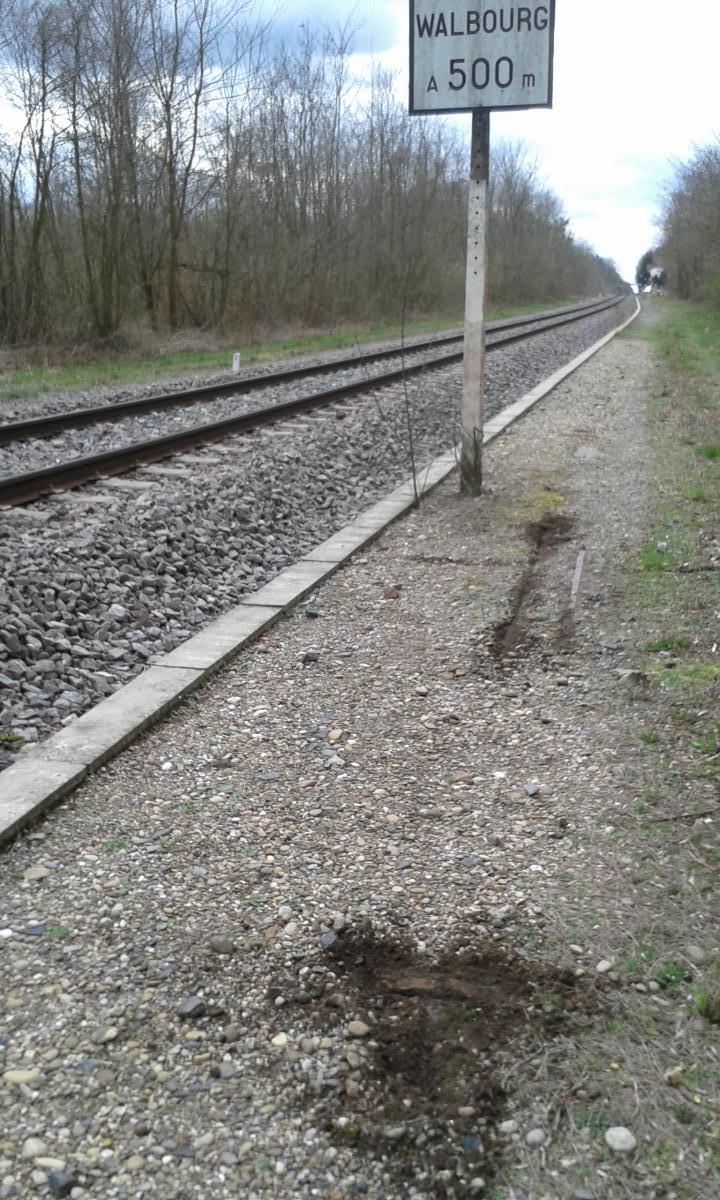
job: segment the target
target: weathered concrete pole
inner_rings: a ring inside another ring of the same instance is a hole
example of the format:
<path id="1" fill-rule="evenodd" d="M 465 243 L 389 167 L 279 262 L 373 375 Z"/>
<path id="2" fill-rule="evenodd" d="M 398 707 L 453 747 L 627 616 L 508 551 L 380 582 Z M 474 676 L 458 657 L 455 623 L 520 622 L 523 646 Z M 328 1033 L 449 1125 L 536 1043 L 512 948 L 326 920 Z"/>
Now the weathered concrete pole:
<path id="1" fill-rule="evenodd" d="M 471 495 L 480 495 L 482 488 L 482 456 L 484 377 L 484 339 L 486 286 L 487 204 L 489 169 L 490 113 L 487 108 L 472 111 L 472 127 L 468 216 L 468 232 L 466 270 L 464 342 L 464 371 L 461 421 L 460 482 L 462 491 Z"/>

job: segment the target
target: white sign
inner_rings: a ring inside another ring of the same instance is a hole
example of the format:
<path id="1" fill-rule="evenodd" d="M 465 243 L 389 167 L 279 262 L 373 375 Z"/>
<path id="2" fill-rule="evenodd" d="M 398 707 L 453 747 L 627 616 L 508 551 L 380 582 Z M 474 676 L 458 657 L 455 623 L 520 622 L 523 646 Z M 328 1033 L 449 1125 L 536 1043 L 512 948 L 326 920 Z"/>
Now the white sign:
<path id="1" fill-rule="evenodd" d="M 410 0 L 410 113 L 423 113 L 465 111 L 476 109 L 510 109 L 551 106 L 555 0 L 524 4 L 508 3 L 504 0 L 460 0 L 460 4 L 444 4 L 442 0 Z"/>

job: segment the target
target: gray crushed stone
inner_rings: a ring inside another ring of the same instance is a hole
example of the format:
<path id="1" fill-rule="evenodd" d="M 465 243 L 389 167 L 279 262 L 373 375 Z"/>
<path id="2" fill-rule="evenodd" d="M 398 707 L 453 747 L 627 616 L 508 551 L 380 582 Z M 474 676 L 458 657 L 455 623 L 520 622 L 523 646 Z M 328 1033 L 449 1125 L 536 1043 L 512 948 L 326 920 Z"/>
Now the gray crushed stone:
<path id="1" fill-rule="evenodd" d="M 596 816 L 614 806 L 616 779 L 608 757 L 615 733 L 602 716 L 611 672 L 602 652 L 602 610 L 621 549 L 639 543 L 642 520 L 640 382 L 649 354 L 643 343 L 613 343 L 486 452 L 486 496 L 461 500 L 449 484 L 314 594 L 312 621 L 299 609 L 140 742 L 81 788 L 36 831 L 17 841 L 2 858 L 0 965 L 4 986 L 0 1062 L 0 1200 L 48 1193 L 53 1173 L 72 1179 L 72 1197 L 238 1197 L 420 1199 L 481 1192 L 474 1147 L 488 1132 L 468 1122 L 463 1139 L 411 1114 L 383 1122 L 368 1150 L 347 1133 L 366 1124 L 377 1071 L 371 1033 L 379 1016 L 351 994 L 327 955 L 327 948 L 356 926 L 403 934 L 421 955 L 435 955 L 468 929 L 513 945 L 520 929 L 542 937 L 564 878 L 597 862 L 612 874 L 613 850 Z M 576 522 L 533 600 L 537 638 L 548 645 L 520 677 L 493 662 L 487 647 L 530 558 L 523 531 L 496 527 L 494 514 L 518 488 L 525 515 L 533 493 L 554 486 Z M 569 658 L 555 639 L 580 544 L 589 563 L 577 603 L 575 652 Z M 561 1198 L 577 1194 L 581 1181 L 572 1167 L 552 1183 Z M 409 1144 L 407 1175 L 395 1165 Z"/>
<path id="2" fill-rule="evenodd" d="M 411 469 L 406 416 L 411 413 L 416 461 L 420 467 L 453 442 L 461 384 L 458 370 L 379 390 L 367 399 L 175 458 L 166 464 L 0 514 L 0 732 L 10 736 L 0 755 L 0 766 L 9 763 L 23 744 L 37 742 L 99 701 L 352 519 L 407 476 Z M 489 358 L 488 413 L 515 399 L 618 322 L 619 309 L 504 350 Z"/>

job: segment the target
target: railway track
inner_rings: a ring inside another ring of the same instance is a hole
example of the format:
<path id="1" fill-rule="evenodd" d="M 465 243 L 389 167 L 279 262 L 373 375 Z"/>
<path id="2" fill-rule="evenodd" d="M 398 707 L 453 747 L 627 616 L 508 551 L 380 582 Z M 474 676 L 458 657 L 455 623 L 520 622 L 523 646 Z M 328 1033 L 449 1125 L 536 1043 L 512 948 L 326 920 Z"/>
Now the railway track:
<path id="1" fill-rule="evenodd" d="M 0 772 L 25 745 L 57 730 L 175 648 L 353 519 L 363 510 L 448 448 L 452 441 L 462 385 L 459 371 L 452 369 L 417 377 L 408 389 L 402 380 L 374 393 L 369 403 L 328 406 L 301 420 L 272 422 L 249 437 L 236 437 L 194 453 L 180 453 L 170 466 L 147 466 L 124 479 L 113 479 L 25 506 L 8 507 L 0 516 L 0 555 L 3 583 L 0 611 Z M 614 308 L 546 335 L 513 345 L 488 359 L 486 399 L 488 417 L 527 392 L 619 323 L 621 310 Z M 412 404 L 412 452 L 408 443 L 407 402 Z"/>
<path id="2" fill-rule="evenodd" d="M 44 495 L 73 488 L 95 480 L 122 474 L 193 448 L 318 408 L 434 368 L 450 366 L 462 360 L 462 334 L 416 341 L 406 346 L 361 353 L 330 362 L 323 367 L 311 364 L 180 391 L 96 407 L 46 415 L 0 425 L 0 444 L 50 437 L 58 432 L 160 409 L 242 394 L 333 371 L 365 368 L 373 363 L 401 357 L 401 364 L 385 371 L 362 375 L 352 381 L 316 390 L 305 396 L 240 413 L 216 421 L 203 423 L 144 441 L 132 443 L 96 454 L 78 457 L 0 479 L 0 508 L 24 504 Z M 491 323 L 488 327 L 487 350 L 491 351 L 603 312 L 622 303 L 625 295 L 604 300 Z"/>

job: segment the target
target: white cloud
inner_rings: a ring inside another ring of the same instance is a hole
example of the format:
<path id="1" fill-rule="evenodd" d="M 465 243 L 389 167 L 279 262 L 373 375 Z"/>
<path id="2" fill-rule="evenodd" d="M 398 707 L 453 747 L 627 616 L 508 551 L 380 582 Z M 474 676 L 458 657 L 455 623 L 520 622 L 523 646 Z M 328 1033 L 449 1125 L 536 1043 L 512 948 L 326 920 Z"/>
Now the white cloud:
<path id="1" fill-rule="evenodd" d="M 706 142 L 719 131 L 717 46 L 720 40 L 720 13 L 712 0 L 557 0 L 554 109 L 492 114 L 493 137 L 523 138 L 537 158 L 541 174 L 564 201 L 574 232 L 591 243 L 599 253 L 615 259 L 626 278 L 632 278 L 637 260 L 658 236 L 655 225 L 660 191 L 671 173 L 671 159 L 688 157 L 694 144 Z M 398 96 L 407 97 L 408 9 L 406 3 L 376 4 L 369 1 L 355 5 L 358 16 L 382 12 L 386 30 L 394 21 L 395 37 L 392 47 L 383 47 L 382 62 L 398 71 Z M 359 72 L 368 73 L 368 59 L 360 55 L 356 61 Z M 478 4 L 498 7 L 510 0 L 477 0 Z M 452 0 L 438 0 L 437 8 L 452 9 Z M 454 118 L 469 130 L 469 116 Z"/>

